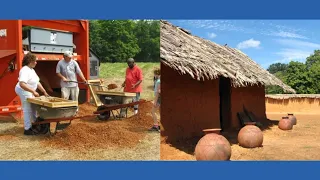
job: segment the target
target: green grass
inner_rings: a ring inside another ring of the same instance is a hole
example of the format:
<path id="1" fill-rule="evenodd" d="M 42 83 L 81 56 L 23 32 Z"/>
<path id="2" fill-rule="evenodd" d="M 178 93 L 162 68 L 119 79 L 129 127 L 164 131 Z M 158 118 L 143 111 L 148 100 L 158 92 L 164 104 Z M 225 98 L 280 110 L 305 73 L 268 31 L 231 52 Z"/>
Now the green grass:
<path id="1" fill-rule="evenodd" d="M 128 67 L 126 63 L 101 63 L 100 70 L 100 78 L 105 78 L 103 79 L 110 78 L 123 78 L 125 75 L 125 71 L 127 67 Z M 153 68 L 161 66 L 160 65 L 160 63 L 141 63 L 137 62 L 137 65 L 142 69 L 144 77 L 146 75 L 153 74 Z"/>
<path id="2" fill-rule="evenodd" d="M 120 87 L 123 82 L 124 81 L 126 68 L 128 67 L 126 63 L 101 63 L 100 70 L 100 78 L 105 80 L 105 85 L 107 85 L 111 83 L 115 83 L 116 84 Z M 160 63 L 141 63 L 137 62 L 136 64 L 140 67 L 143 73 L 143 81 L 142 83 L 143 91 L 141 95 L 141 98 L 145 99 L 150 100 L 153 98 L 153 69 L 156 67 L 160 67 Z"/>

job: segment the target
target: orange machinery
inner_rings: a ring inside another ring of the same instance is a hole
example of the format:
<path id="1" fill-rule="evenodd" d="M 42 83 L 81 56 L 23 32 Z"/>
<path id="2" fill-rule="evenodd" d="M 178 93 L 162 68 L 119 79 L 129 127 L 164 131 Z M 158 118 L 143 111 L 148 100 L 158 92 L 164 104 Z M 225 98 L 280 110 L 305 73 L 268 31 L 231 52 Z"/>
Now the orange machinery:
<path id="1" fill-rule="evenodd" d="M 37 56 L 38 63 L 35 69 L 38 75 L 40 74 L 46 77 L 52 89 L 60 91 L 59 79 L 55 72 L 57 62 L 63 58 L 63 52 L 66 50 L 70 50 L 74 52 L 74 58 L 78 63 L 86 79 L 89 79 L 90 75 L 89 44 L 89 22 L 86 20 L 0 20 L 0 115 L 14 115 L 17 113 L 21 112 L 21 103 L 19 98 L 16 94 L 14 89 L 18 79 L 19 71 L 22 67 L 22 61 L 24 54 L 23 46 L 25 46 L 23 38 L 23 27 L 30 27 L 34 30 L 29 35 L 31 34 L 32 42 L 29 36 L 29 50 Z M 88 102 L 90 98 L 90 94 L 87 86 L 79 85 L 80 89 L 79 99 L 83 102 Z M 70 41 L 76 47 L 75 49 L 70 46 Z M 64 43 L 59 43 L 59 41 Z"/>

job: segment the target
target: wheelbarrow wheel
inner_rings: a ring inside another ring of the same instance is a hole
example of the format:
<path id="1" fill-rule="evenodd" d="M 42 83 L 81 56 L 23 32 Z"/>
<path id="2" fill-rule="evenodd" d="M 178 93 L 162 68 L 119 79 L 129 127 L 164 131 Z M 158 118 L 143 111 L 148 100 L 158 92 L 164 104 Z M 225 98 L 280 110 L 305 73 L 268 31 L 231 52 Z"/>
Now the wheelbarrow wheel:
<path id="1" fill-rule="evenodd" d="M 106 111 L 102 113 L 97 116 L 99 120 L 100 120 L 104 121 L 109 119 L 110 117 L 110 113 L 111 115 L 110 111 Z M 97 109 L 97 111 L 101 111 L 107 108 L 103 106 L 99 106 Z"/>
<path id="2" fill-rule="evenodd" d="M 45 123 L 47 124 L 41 124 L 37 125 L 37 126 L 36 128 L 39 134 L 47 134 L 49 132 L 50 128 L 50 123 Z M 36 119 L 36 122 L 43 121 L 45 120 L 39 117 Z"/>

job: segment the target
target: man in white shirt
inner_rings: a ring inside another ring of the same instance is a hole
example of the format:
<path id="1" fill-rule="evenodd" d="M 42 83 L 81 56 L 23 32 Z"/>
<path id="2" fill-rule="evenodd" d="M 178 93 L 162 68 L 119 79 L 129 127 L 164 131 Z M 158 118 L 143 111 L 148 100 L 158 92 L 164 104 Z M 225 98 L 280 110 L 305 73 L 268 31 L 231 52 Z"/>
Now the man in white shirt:
<path id="1" fill-rule="evenodd" d="M 71 81 L 77 81 L 77 73 L 83 81 L 87 83 L 87 81 L 84 76 L 78 64 L 75 60 L 72 59 L 73 55 L 71 51 L 66 51 L 63 56 L 64 56 L 64 59 L 60 60 L 57 65 L 56 70 L 57 75 L 61 78 L 61 83 L 60 81 L 61 88 L 62 98 L 67 99 L 71 96 L 71 100 L 76 101 L 78 101 L 79 91 L 78 83 L 70 82 Z"/>

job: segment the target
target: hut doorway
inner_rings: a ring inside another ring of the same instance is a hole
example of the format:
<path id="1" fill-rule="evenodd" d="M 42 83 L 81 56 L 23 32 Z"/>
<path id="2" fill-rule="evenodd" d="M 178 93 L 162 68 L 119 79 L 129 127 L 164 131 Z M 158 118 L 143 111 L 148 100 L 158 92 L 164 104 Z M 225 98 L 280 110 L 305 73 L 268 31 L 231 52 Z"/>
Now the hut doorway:
<path id="1" fill-rule="evenodd" d="M 220 105 L 220 122 L 221 130 L 223 131 L 231 126 L 231 82 L 229 78 L 221 77 L 219 79 L 219 87 Z"/>

